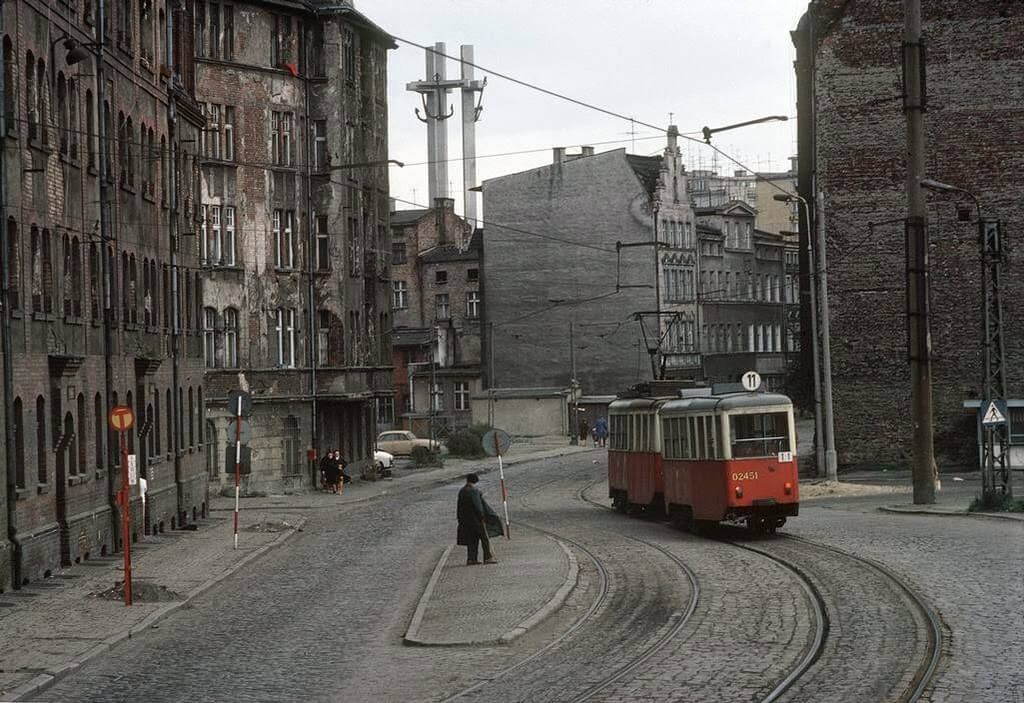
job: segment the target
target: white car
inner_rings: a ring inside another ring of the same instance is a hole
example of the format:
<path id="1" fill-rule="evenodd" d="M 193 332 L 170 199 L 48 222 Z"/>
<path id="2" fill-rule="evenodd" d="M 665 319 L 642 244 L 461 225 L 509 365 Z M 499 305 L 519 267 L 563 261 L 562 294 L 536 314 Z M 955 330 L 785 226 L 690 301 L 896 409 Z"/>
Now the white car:
<path id="1" fill-rule="evenodd" d="M 391 454 L 407 456 L 412 454 L 413 448 L 422 446 L 436 452 L 441 450 L 440 443 L 435 440 L 424 439 L 418 438 L 412 431 L 402 430 L 391 430 L 380 433 L 377 439 L 377 446 L 382 448 Z"/>
<path id="2" fill-rule="evenodd" d="M 394 456 L 390 453 L 378 449 L 374 451 L 374 461 L 378 469 L 385 469 L 392 468 L 394 461 Z"/>

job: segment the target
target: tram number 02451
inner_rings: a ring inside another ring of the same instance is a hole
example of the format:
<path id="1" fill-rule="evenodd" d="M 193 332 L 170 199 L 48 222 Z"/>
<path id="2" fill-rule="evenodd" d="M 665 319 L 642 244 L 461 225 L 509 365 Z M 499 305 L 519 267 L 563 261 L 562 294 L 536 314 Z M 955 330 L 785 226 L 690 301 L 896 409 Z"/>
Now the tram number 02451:
<path id="1" fill-rule="evenodd" d="M 754 480 L 758 478 L 758 471 L 748 471 L 746 472 L 732 472 L 731 477 L 732 481 Z"/>

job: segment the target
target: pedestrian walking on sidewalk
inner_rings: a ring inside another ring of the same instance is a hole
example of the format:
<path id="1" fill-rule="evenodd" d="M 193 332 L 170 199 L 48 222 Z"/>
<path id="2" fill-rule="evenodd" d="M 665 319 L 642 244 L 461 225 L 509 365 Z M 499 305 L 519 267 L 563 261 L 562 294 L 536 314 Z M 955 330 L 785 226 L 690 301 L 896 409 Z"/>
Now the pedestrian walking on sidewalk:
<path id="1" fill-rule="evenodd" d="M 599 417 L 595 422 L 594 428 L 595 438 L 595 447 L 598 443 L 602 447 L 606 447 L 606 439 L 608 435 L 608 429 L 607 420 L 603 417 Z"/>
<path id="2" fill-rule="evenodd" d="M 589 428 L 589 424 L 585 418 L 579 420 L 579 438 L 580 442 L 585 444 L 590 435 Z"/>
<path id="3" fill-rule="evenodd" d="M 459 491 L 457 503 L 457 517 L 458 521 L 457 538 L 458 545 L 467 547 L 467 565 L 481 564 L 478 558 L 478 548 L 482 543 L 483 549 L 484 564 L 497 564 L 492 552 L 489 537 L 503 534 L 500 519 L 486 502 L 477 486 L 479 478 L 475 472 L 466 475 L 466 483 Z M 493 532 L 497 524 L 497 535 Z"/>
<path id="4" fill-rule="evenodd" d="M 329 465 L 333 460 L 333 451 L 327 451 L 321 459 L 319 466 L 321 485 L 322 490 L 327 491 L 331 489 L 327 479 Z"/>
<path id="5" fill-rule="evenodd" d="M 340 467 L 336 458 L 337 452 L 333 451 L 328 454 L 325 467 L 325 481 L 329 492 L 334 493 L 339 493 L 340 477 Z"/>

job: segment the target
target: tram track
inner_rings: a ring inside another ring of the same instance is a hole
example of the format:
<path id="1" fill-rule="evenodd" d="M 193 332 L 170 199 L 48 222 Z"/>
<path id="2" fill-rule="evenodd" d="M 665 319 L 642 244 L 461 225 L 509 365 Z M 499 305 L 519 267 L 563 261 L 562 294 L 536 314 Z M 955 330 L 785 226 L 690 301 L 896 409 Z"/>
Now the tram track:
<path id="1" fill-rule="evenodd" d="M 609 599 L 610 570 L 600 557 L 577 540 L 530 522 L 519 520 L 519 524 L 571 545 L 585 555 L 593 564 L 598 575 L 598 592 L 583 615 L 575 621 L 567 629 L 541 648 L 510 666 L 491 674 L 487 679 L 459 691 L 444 700 L 445 703 L 459 699 L 482 689 L 496 680 L 507 677 L 521 670 L 550 652 L 570 642 L 574 635 L 598 618 Z M 685 576 L 689 584 L 690 597 L 684 611 L 675 611 L 672 616 L 676 621 L 653 642 L 640 652 L 619 665 L 610 673 L 569 700 L 578 703 L 591 700 L 649 660 L 677 636 L 686 625 L 697 607 L 700 594 L 699 582 L 693 570 L 680 558 L 661 546 L 641 538 L 624 535 L 619 535 L 625 539 L 641 544 L 667 557 Z M 551 485 L 572 478 L 563 476 L 533 487 L 530 492 L 535 493 Z M 535 508 L 525 507 L 532 513 L 550 517 L 549 513 Z M 581 495 L 586 487 L 577 490 L 577 500 Z"/>
<path id="2" fill-rule="evenodd" d="M 921 699 L 937 669 L 941 654 L 942 638 L 940 618 L 921 595 L 903 579 L 886 567 L 874 561 L 837 548 L 792 535 L 777 534 L 761 538 L 770 543 L 798 544 L 805 548 L 822 550 L 835 557 L 852 560 L 880 575 L 899 590 L 913 606 L 919 619 L 925 623 L 926 639 L 923 655 L 910 680 L 897 699 L 901 703 L 915 703 Z M 792 560 L 749 544 L 719 537 L 709 538 L 758 555 L 776 563 L 796 576 L 815 614 L 816 630 L 812 644 L 796 666 L 759 701 L 769 703 L 780 700 L 800 682 L 825 653 L 831 626 L 826 599 L 810 574 Z M 586 492 L 602 481 L 596 480 L 585 485 L 577 494 L 579 499 L 596 507 L 613 512 L 613 508 L 586 496 Z M 741 529 L 723 525 L 722 530 Z"/>

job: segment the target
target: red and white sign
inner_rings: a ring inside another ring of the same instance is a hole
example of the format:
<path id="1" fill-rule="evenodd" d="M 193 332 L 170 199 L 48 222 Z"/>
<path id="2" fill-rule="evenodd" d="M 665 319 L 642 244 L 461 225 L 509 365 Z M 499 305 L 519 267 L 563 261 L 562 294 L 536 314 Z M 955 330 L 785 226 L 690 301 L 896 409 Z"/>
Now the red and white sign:
<path id="1" fill-rule="evenodd" d="M 133 427 L 135 423 L 135 415 L 131 407 L 121 405 L 112 407 L 108 415 L 108 421 L 111 428 L 118 432 L 125 432 Z"/>

